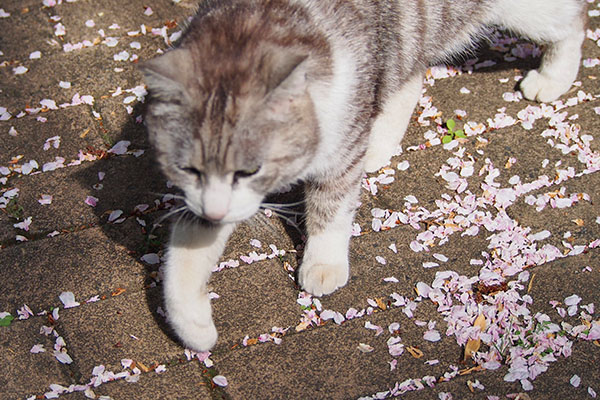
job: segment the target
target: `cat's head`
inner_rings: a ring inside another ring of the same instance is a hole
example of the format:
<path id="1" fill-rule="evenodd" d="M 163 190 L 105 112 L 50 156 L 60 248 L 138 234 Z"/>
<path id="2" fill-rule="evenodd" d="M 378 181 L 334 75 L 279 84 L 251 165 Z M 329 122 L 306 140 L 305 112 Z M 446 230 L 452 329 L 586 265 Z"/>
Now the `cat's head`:
<path id="1" fill-rule="evenodd" d="M 203 218 L 212 222 L 237 222 L 248 218 L 256 213 L 266 195 L 298 181 L 311 161 L 318 145 L 318 128 L 312 102 L 309 95 L 307 80 L 309 62 L 306 54 L 283 48 L 255 49 L 251 56 L 215 50 L 215 55 L 200 54 L 196 48 L 181 48 L 168 52 L 146 63 L 142 68 L 151 94 L 146 117 L 146 124 L 162 169 L 169 180 L 183 190 L 188 209 Z"/>

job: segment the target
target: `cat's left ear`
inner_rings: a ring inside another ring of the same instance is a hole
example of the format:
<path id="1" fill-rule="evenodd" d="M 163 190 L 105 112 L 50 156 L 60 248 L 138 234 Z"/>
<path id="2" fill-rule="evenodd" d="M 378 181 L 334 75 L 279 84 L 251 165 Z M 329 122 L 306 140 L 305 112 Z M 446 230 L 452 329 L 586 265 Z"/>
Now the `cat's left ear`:
<path id="1" fill-rule="evenodd" d="M 267 59 L 267 67 L 263 69 L 263 79 L 266 84 L 266 91 L 268 94 L 275 91 L 285 93 L 289 95 L 299 95 L 306 90 L 307 84 L 308 57 L 306 54 L 276 50 Z"/>

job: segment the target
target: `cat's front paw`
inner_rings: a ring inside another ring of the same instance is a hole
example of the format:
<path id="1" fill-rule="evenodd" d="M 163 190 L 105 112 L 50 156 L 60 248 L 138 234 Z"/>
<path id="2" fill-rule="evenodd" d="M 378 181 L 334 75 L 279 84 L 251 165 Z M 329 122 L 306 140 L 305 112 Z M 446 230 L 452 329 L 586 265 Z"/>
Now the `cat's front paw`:
<path id="1" fill-rule="evenodd" d="M 348 264 L 306 264 L 303 263 L 300 267 L 299 274 L 299 282 L 303 290 L 313 295 L 318 296 L 326 295 L 332 293 L 338 288 L 343 286 L 347 283 L 349 275 L 349 269 Z"/>
<path id="2" fill-rule="evenodd" d="M 212 320 L 208 325 L 204 325 L 189 323 L 179 329 L 176 328 L 177 334 L 186 347 L 199 352 L 207 351 L 213 348 L 217 341 L 218 335 L 216 328 Z"/>
<path id="3" fill-rule="evenodd" d="M 393 156 L 393 152 L 388 149 L 374 149 L 370 147 L 367 152 L 364 158 L 364 168 L 365 172 L 369 173 L 373 173 L 386 166 L 390 164 L 391 157 Z"/>
<path id="4" fill-rule="evenodd" d="M 183 304 L 171 304 L 167 301 L 167 310 L 168 320 L 176 334 L 185 346 L 196 351 L 206 351 L 211 349 L 217 343 L 218 334 L 212 319 L 210 306 L 208 298 L 193 304 L 193 302 Z"/>
<path id="5" fill-rule="evenodd" d="M 537 70 L 530 70 L 520 84 L 520 89 L 526 99 L 531 100 L 536 100 L 540 102 L 551 102 L 557 99 L 571 87 L 572 81 L 565 79 L 551 77 L 546 74 L 538 72 Z"/>

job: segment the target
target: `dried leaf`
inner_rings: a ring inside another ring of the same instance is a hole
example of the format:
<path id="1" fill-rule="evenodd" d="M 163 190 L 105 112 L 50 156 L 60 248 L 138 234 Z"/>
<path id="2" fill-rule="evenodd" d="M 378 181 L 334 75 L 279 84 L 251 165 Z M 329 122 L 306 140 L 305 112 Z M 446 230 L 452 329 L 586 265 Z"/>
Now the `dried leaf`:
<path id="1" fill-rule="evenodd" d="M 302 331 L 308 328 L 309 324 L 308 322 L 302 322 L 296 326 L 295 330 L 298 332 Z"/>
<path id="2" fill-rule="evenodd" d="M 528 287 L 527 293 L 531 293 L 529 292 L 531 291 L 533 282 L 536 275 L 534 272 L 531 276 L 531 278 L 529 282 Z"/>
<path id="3" fill-rule="evenodd" d="M 478 365 L 479 366 L 477 366 L 459 371 L 459 375 L 464 376 L 462 375 L 466 375 L 483 370 L 483 367 Z"/>
<path id="4" fill-rule="evenodd" d="M 465 346 L 464 357 L 464 361 L 466 361 L 470 358 L 472 357 L 473 353 L 477 352 L 479 350 L 481 343 L 480 339 L 469 339 L 466 345 Z"/>
<path id="5" fill-rule="evenodd" d="M 473 393 L 475 392 L 473 386 L 473 382 L 470 380 L 468 380 L 467 383 L 467 385 L 470 391 Z"/>
<path id="6" fill-rule="evenodd" d="M 138 361 L 137 363 L 136 361 L 136 365 L 142 372 L 146 373 L 150 371 L 150 368 L 149 368 L 145 365 L 142 363 Z"/>
<path id="7" fill-rule="evenodd" d="M 474 324 L 472 325 L 479 327 L 481 331 L 484 331 L 486 329 L 487 325 L 487 323 L 483 314 L 479 314 L 479 315 L 474 322 Z"/>
<path id="8" fill-rule="evenodd" d="M 582 219 L 578 218 L 571 221 L 575 223 L 575 224 L 579 226 L 583 226 L 584 225 L 584 221 Z"/>
<path id="9" fill-rule="evenodd" d="M 116 290 L 111 293 L 111 294 L 113 297 L 118 296 L 124 293 L 127 290 L 124 288 L 117 288 Z"/>
<path id="10" fill-rule="evenodd" d="M 477 352 L 479 350 L 481 343 L 481 339 L 469 339 L 465 346 L 464 357 L 464 361 L 472 357 L 473 353 Z M 479 327 L 481 331 L 484 331 L 487 326 L 484 314 L 479 314 L 479 315 L 474 322 L 473 327 Z"/>
<path id="11" fill-rule="evenodd" d="M 417 348 L 412 346 L 407 346 L 406 349 L 413 357 L 419 359 L 423 357 L 424 355 L 424 354 L 421 350 Z"/>
<path id="12" fill-rule="evenodd" d="M 380 298 L 376 298 L 375 300 L 379 308 L 383 309 L 381 310 L 386 310 L 387 308 L 387 306 L 385 302 Z"/>

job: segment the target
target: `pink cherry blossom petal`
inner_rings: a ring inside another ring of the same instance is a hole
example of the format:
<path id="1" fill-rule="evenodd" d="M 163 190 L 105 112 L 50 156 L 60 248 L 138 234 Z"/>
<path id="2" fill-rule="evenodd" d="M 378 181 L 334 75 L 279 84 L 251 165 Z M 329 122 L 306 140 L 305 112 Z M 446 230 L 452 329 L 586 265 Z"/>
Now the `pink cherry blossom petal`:
<path id="1" fill-rule="evenodd" d="M 226 387 L 228 384 L 228 382 L 225 376 L 221 375 L 216 375 L 212 380 L 216 385 L 222 387 Z"/>
<path id="2" fill-rule="evenodd" d="M 35 344 L 30 350 L 30 352 L 35 354 L 44 352 L 46 351 L 43 344 Z"/>
<path id="3" fill-rule="evenodd" d="M 441 336 L 438 330 L 429 330 L 424 333 L 423 338 L 428 341 L 432 342 L 436 342 L 440 340 L 441 340 Z"/>
<path id="4" fill-rule="evenodd" d="M 159 264 L 160 263 L 160 259 L 158 255 L 155 253 L 147 253 L 149 254 L 145 254 L 139 259 L 144 262 L 151 265 Z"/>
<path id="5" fill-rule="evenodd" d="M 52 202 L 53 197 L 52 195 L 48 195 L 42 194 L 40 199 L 38 199 L 38 202 L 43 205 L 50 205 Z"/>
<path id="6" fill-rule="evenodd" d="M 63 351 L 55 350 L 54 353 L 55 358 L 60 362 L 64 364 L 70 364 L 74 361 L 73 360 L 67 353 Z"/>
<path id="7" fill-rule="evenodd" d="M 92 207 L 96 207 L 98 200 L 99 199 L 92 196 L 87 196 L 85 200 L 85 204 L 86 204 Z"/>
<path id="8" fill-rule="evenodd" d="M 118 155 L 122 155 L 126 153 L 131 142 L 123 140 L 116 143 L 108 152 L 111 153 Z"/>
<path id="9" fill-rule="evenodd" d="M 63 304 L 65 309 L 79 306 L 80 304 L 79 302 L 75 301 L 75 297 L 73 293 L 71 292 L 62 292 L 59 296 L 59 298 Z"/>

